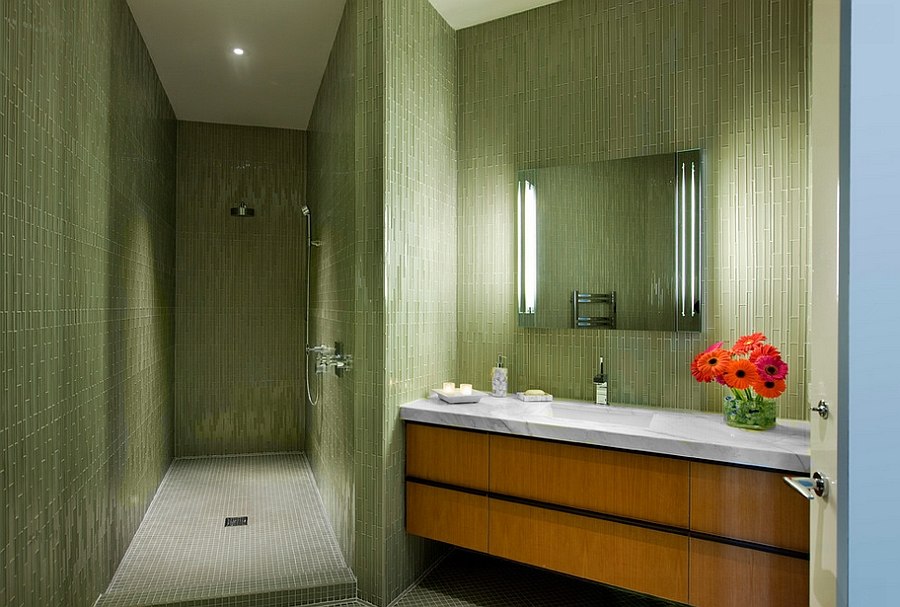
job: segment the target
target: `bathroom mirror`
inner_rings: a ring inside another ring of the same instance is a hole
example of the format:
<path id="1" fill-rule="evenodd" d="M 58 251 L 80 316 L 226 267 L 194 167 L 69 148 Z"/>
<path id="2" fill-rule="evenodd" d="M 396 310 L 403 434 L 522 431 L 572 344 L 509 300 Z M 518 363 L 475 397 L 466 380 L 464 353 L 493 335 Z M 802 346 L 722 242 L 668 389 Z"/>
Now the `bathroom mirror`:
<path id="1" fill-rule="evenodd" d="M 522 327 L 672 331 L 699 331 L 701 327 L 701 223 L 702 205 L 701 152 L 691 151 L 618 159 L 579 165 L 559 166 L 520 171 L 518 177 L 518 322 Z"/>

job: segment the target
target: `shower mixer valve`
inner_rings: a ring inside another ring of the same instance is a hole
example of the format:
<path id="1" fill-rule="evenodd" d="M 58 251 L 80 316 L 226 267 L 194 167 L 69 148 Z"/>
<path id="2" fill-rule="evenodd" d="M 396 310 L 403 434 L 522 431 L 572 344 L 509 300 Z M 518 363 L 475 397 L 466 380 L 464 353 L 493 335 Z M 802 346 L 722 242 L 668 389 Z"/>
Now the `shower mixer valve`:
<path id="1" fill-rule="evenodd" d="M 334 370 L 336 375 L 342 376 L 344 371 L 352 368 L 352 356 L 348 354 L 343 353 L 340 342 L 336 342 L 335 347 L 331 347 L 324 345 L 320 345 L 312 347 L 307 347 L 307 352 L 316 353 L 316 374 L 324 374 L 331 366 Z"/>
<path id="2" fill-rule="evenodd" d="M 327 346 L 323 344 L 324 345 L 312 346 L 313 347 L 307 346 L 306 351 L 310 353 L 314 353 L 320 356 L 330 356 L 335 354 L 335 348 Z"/>

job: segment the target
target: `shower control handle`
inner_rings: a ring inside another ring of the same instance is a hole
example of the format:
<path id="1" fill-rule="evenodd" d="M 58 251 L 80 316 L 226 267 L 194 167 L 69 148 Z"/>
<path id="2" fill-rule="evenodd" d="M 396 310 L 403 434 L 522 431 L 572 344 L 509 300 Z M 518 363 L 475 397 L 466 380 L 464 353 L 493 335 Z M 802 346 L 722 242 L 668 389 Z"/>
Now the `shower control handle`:
<path id="1" fill-rule="evenodd" d="M 336 342 L 334 347 L 323 345 L 314 346 L 306 348 L 307 353 L 312 353 L 316 355 L 315 363 L 316 373 L 321 374 L 326 373 L 329 367 L 333 368 L 337 376 L 342 376 L 345 371 L 352 368 L 352 356 L 348 354 L 343 353 L 341 342 Z"/>
<path id="2" fill-rule="evenodd" d="M 310 353 L 314 353 L 323 356 L 330 356 L 334 354 L 335 350 L 334 348 L 328 346 L 324 345 L 311 346 L 313 347 L 307 346 L 306 351 Z"/>

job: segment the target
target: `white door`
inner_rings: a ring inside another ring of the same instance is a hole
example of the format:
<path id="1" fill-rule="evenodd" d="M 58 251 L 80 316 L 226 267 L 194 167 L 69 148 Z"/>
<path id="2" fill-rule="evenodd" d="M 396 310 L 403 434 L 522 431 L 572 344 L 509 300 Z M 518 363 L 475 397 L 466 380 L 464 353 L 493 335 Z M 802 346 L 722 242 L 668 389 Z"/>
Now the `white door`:
<path id="1" fill-rule="evenodd" d="M 811 266 L 809 337 L 809 404 L 812 409 L 822 400 L 828 408 L 827 419 L 811 411 L 811 469 L 825 475 L 830 481 L 828 495 L 810 500 L 810 606 L 830 607 L 836 605 L 837 556 L 838 462 L 838 425 L 841 421 L 841 405 L 838 401 L 838 254 L 839 148 L 840 0 L 816 0 L 812 5 L 811 103 L 810 110 L 811 230 Z"/>

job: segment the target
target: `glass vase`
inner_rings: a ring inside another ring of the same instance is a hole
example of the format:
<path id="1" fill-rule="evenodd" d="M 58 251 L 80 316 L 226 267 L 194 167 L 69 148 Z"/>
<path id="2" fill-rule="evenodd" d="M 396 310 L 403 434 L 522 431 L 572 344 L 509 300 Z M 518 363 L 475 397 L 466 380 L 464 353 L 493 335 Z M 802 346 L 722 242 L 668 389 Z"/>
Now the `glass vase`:
<path id="1" fill-rule="evenodd" d="M 756 430 L 765 430 L 774 427 L 776 423 L 776 402 L 772 399 L 765 399 L 759 396 L 747 399 L 737 398 L 733 395 L 725 395 L 724 400 L 724 419 L 726 424 L 733 427 Z"/>

